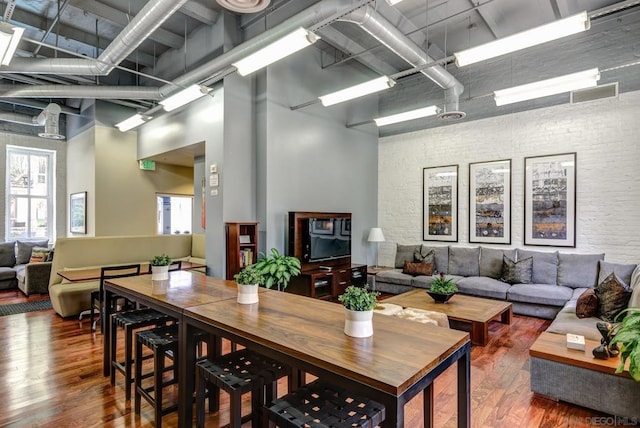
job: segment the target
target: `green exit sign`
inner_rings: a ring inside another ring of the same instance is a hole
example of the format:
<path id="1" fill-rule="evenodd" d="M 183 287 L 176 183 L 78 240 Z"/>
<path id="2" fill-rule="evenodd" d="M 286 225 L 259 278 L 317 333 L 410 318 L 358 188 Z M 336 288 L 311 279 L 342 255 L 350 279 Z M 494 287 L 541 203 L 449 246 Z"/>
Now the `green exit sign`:
<path id="1" fill-rule="evenodd" d="M 140 160 L 139 163 L 139 167 L 142 171 L 143 170 L 155 171 L 155 161 L 149 160 Z"/>

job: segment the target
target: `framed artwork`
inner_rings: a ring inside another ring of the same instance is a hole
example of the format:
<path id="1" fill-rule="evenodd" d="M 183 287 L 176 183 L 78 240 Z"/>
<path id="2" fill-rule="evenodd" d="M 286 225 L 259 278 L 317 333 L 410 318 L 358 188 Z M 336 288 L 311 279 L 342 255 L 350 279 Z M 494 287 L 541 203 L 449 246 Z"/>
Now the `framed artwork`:
<path id="1" fill-rule="evenodd" d="M 87 192 L 79 192 L 70 194 L 70 209 L 69 213 L 70 223 L 70 233 L 87 234 L 86 219 L 86 206 Z"/>
<path id="2" fill-rule="evenodd" d="M 448 166 L 423 168 L 423 241 L 438 241 L 457 242 L 458 218 L 458 164 Z"/>
<path id="3" fill-rule="evenodd" d="M 334 235 L 334 226 L 333 219 L 314 219 L 311 223 L 311 233 L 318 235 Z"/>
<path id="4" fill-rule="evenodd" d="M 576 152 L 546 156 L 525 157 L 525 211 L 524 215 L 525 231 L 524 241 L 525 245 L 533 245 L 575 247 L 576 179 Z"/>
<path id="5" fill-rule="evenodd" d="M 469 243 L 484 243 L 511 244 L 511 159 L 469 164 Z"/>
<path id="6" fill-rule="evenodd" d="M 351 219 L 341 219 L 340 223 L 341 223 L 340 235 L 345 236 L 350 236 L 351 234 Z"/>

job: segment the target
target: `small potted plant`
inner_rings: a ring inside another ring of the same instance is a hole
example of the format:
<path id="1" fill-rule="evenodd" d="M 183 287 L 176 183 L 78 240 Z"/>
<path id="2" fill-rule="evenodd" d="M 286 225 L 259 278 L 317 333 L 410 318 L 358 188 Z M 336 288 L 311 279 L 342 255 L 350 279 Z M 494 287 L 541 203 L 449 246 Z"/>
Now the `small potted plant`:
<path id="1" fill-rule="evenodd" d="M 458 290 L 456 285 L 452 279 L 446 279 L 444 274 L 440 272 L 439 276 L 435 277 L 430 284 L 430 288 L 427 292 L 434 300 L 437 303 L 446 303 Z"/>
<path id="2" fill-rule="evenodd" d="M 272 247 L 270 256 L 266 257 L 264 253 L 260 253 L 260 257 L 254 267 L 264 275 L 264 284 L 266 288 L 270 288 L 275 284 L 279 291 L 285 289 L 289 283 L 290 279 L 295 276 L 300 274 L 301 270 L 301 266 L 300 262 L 296 257 L 283 255 L 276 249 Z"/>
<path id="3" fill-rule="evenodd" d="M 633 307 L 626 309 L 619 314 L 616 319 L 624 317 L 620 323 L 615 325 L 611 332 L 612 339 L 609 345 L 617 345 L 620 350 L 620 362 L 615 373 L 623 373 L 627 360 L 629 360 L 629 373 L 636 382 L 640 382 L 640 308 Z"/>
<path id="4" fill-rule="evenodd" d="M 238 286 L 237 302 L 241 304 L 252 304 L 258 302 L 258 289 L 259 285 L 264 283 L 264 276 L 260 270 L 256 269 L 255 264 L 247 266 L 234 276 L 234 278 Z"/>
<path id="5" fill-rule="evenodd" d="M 149 263 L 150 263 L 152 276 L 152 280 L 167 280 L 169 277 L 168 270 L 173 260 L 167 255 L 163 253 L 162 255 L 157 255 L 152 258 Z"/>
<path id="6" fill-rule="evenodd" d="M 373 335 L 373 328 L 372 324 L 373 310 L 377 304 L 377 297 L 379 293 L 374 291 L 370 291 L 365 287 L 361 287 L 350 285 L 342 295 L 338 296 L 338 300 L 344 305 L 345 311 L 345 322 L 344 333 L 349 336 L 354 337 L 368 337 Z"/>

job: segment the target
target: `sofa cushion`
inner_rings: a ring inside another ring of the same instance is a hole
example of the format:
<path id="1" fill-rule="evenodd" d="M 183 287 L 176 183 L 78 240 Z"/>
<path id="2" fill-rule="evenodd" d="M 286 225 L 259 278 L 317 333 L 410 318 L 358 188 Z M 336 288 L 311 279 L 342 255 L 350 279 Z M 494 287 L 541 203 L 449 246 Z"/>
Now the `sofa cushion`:
<path id="1" fill-rule="evenodd" d="M 413 278 L 411 285 L 416 288 L 429 289 L 431 285 L 432 280 L 437 276 L 434 271 L 434 276 L 417 276 Z M 460 280 L 464 278 L 464 277 L 456 275 L 450 275 L 446 274 L 444 278 L 453 280 L 455 284 Z"/>
<path id="2" fill-rule="evenodd" d="M 448 273 L 449 246 L 428 246 L 423 244 L 421 250 L 422 253 L 426 253 L 429 251 L 434 250 L 435 260 L 434 272 L 439 273 Z"/>
<path id="3" fill-rule="evenodd" d="M 506 300 L 507 292 L 510 287 L 510 285 L 504 282 L 492 278 L 481 276 L 477 276 L 473 277 L 467 277 L 459 279 L 456 283 L 460 292 L 464 294 L 495 299 Z"/>
<path id="4" fill-rule="evenodd" d="M 510 301 L 557 306 L 564 306 L 571 298 L 573 294 L 573 290 L 567 287 L 548 284 L 513 284 L 507 293 L 507 299 Z"/>
<path id="5" fill-rule="evenodd" d="M 595 291 L 599 301 L 598 315 L 603 321 L 613 322 L 618 314 L 627 307 L 631 296 L 631 289 L 618 278 L 615 273 L 611 273 L 605 280 L 597 285 Z"/>
<path id="6" fill-rule="evenodd" d="M 596 287 L 598 276 L 598 260 L 604 260 L 604 254 L 572 254 L 558 253 L 558 280 L 556 284 L 573 288 L 579 288 Z"/>
<path id="7" fill-rule="evenodd" d="M 26 242 L 17 240 L 16 242 L 17 248 L 16 260 L 16 264 L 24 264 L 29 263 L 33 247 L 39 247 L 48 248 L 48 240 L 38 241 L 30 241 Z"/>
<path id="8" fill-rule="evenodd" d="M 601 336 L 596 327 L 596 323 L 601 320 L 595 317 L 590 317 L 582 319 L 577 318 L 575 311 L 575 307 L 569 307 L 565 306 L 557 315 L 549 327 L 546 331 L 551 333 L 562 334 L 564 335 L 570 333 L 584 336 L 586 339 L 600 342 Z"/>
<path id="9" fill-rule="evenodd" d="M 517 256 L 518 260 L 532 257 L 533 259 L 532 282 L 539 284 L 557 284 L 558 258 L 558 252 L 544 252 L 519 249 L 517 251 Z"/>
<path id="10" fill-rule="evenodd" d="M 589 288 L 577 299 L 576 306 L 576 316 L 579 318 L 584 318 L 597 316 L 599 305 L 599 301 L 594 288 Z"/>
<path id="11" fill-rule="evenodd" d="M 605 262 L 603 259 L 598 261 L 599 266 L 598 283 L 603 282 L 611 273 L 615 273 L 617 277 L 627 285 L 630 285 L 631 279 L 632 274 L 637 266 L 636 264 L 621 264 Z"/>
<path id="12" fill-rule="evenodd" d="M 448 268 L 447 273 L 455 275 L 466 276 L 479 276 L 479 266 L 480 248 L 450 247 L 449 251 Z"/>
<path id="13" fill-rule="evenodd" d="M 506 256 L 503 256 L 503 264 L 502 275 L 500 280 L 509 284 L 524 284 L 531 283 L 533 260 L 532 258 L 523 259 L 515 262 Z"/>
<path id="14" fill-rule="evenodd" d="M 414 276 L 421 275 L 425 275 L 429 276 L 433 274 L 433 263 L 416 262 L 414 263 L 405 261 L 402 273 Z"/>
<path id="15" fill-rule="evenodd" d="M 11 241 L 13 242 L 8 242 L 0 243 L 0 267 L 12 267 L 16 264 L 15 249 L 15 242 Z"/>
<path id="16" fill-rule="evenodd" d="M 496 279 L 500 278 L 502 274 L 503 256 L 505 255 L 512 260 L 516 260 L 516 249 L 505 250 L 482 247 L 481 246 L 479 268 L 479 275 Z"/>
<path id="17" fill-rule="evenodd" d="M 381 272 L 376 275 L 376 282 L 387 282 L 402 285 L 412 286 L 413 276 L 402 273 L 402 271 L 398 269 L 394 269 Z"/>
<path id="18" fill-rule="evenodd" d="M 48 261 L 49 255 L 50 252 L 48 248 L 40 247 L 33 247 L 32 249 L 31 256 L 29 260 L 29 263 L 36 263 Z"/>
<path id="19" fill-rule="evenodd" d="M 405 261 L 414 262 L 414 253 L 415 249 L 420 250 L 420 245 L 404 245 L 398 244 L 396 248 L 395 264 L 395 268 L 403 268 Z"/>
<path id="20" fill-rule="evenodd" d="M 13 268 L 7 267 L 0 267 L 0 281 L 7 280 L 15 279 L 16 277 L 16 272 Z"/>

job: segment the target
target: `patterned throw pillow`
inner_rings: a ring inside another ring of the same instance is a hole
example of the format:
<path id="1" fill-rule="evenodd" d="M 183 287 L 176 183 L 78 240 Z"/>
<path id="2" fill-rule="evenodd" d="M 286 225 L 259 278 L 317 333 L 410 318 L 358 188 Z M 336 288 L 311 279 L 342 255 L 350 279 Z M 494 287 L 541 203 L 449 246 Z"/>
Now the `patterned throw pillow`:
<path id="1" fill-rule="evenodd" d="M 579 318 L 586 318 L 590 317 L 597 316 L 599 305 L 599 300 L 596 294 L 595 289 L 589 288 L 577 299 L 576 308 L 576 316 Z"/>
<path id="2" fill-rule="evenodd" d="M 414 276 L 422 275 L 431 276 L 433 273 L 433 269 L 434 263 L 421 263 L 423 262 L 416 263 L 405 261 L 403 269 L 403 273 Z"/>
<path id="3" fill-rule="evenodd" d="M 414 262 L 429 263 L 434 264 L 435 260 L 435 253 L 433 249 L 429 250 L 424 250 L 422 246 L 414 250 L 413 254 Z"/>
<path id="4" fill-rule="evenodd" d="M 599 316 L 603 321 L 613 322 L 615 318 L 623 309 L 627 308 L 630 297 L 632 292 L 630 288 L 619 279 L 615 273 L 610 273 L 601 283 L 597 285 L 595 292 L 599 300 Z"/>
<path id="5" fill-rule="evenodd" d="M 529 257 L 515 262 L 505 255 L 503 257 L 503 265 L 501 281 L 511 284 L 527 284 L 531 283 L 532 276 L 533 258 Z"/>
<path id="6" fill-rule="evenodd" d="M 47 261 L 49 257 L 50 252 L 48 248 L 38 247 L 33 247 L 32 249 L 31 256 L 29 262 L 30 263 L 38 263 Z"/>

